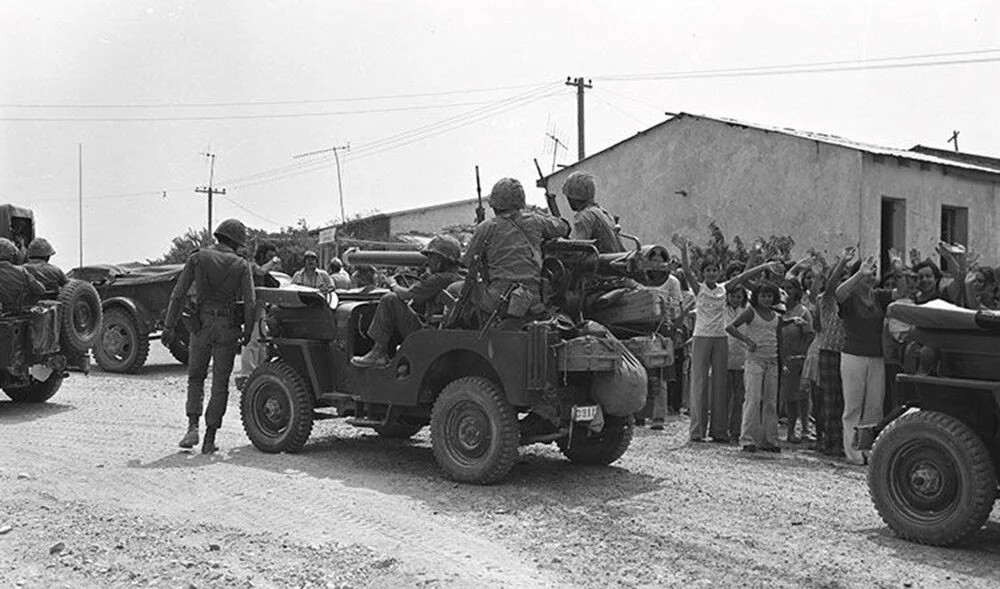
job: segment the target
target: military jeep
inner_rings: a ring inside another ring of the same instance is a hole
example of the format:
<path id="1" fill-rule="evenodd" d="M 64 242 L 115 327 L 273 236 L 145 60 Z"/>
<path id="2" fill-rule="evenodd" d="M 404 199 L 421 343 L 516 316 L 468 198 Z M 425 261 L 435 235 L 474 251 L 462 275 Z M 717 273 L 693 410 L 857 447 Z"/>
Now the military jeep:
<path id="1" fill-rule="evenodd" d="M 920 305 L 896 302 L 889 307 L 888 316 L 914 326 L 910 336 L 917 366 L 898 376 L 902 402 L 884 420 L 871 452 L 868 479 L 870 495 L 879 514 L 895 533 L 902 538 L 924 544 L 944 546 L 958 543 L 981 528 L 991 513 L 997 493 L 997 473 L 1000 468 L 1000 312 L 973 311 L 939 303 Z"/>
<path id="2" fill-rule="evenodd" d="M 490 485 L 507 477 L 523 444 L 554 443 L 574 463 L 606 465 L 620 459 L 631 443 L 634 424 L 632 414 L 645 403 L 646 373 L 627 349 L 605 329 L 585 320 L 590 311 L 609 306 L 623 285 L 633 285 L 664 265 L 653 260 L 667 258 L 657 245 L 621 254 L 599 254 L 591 242 L 555 241 L 544 246 L 546 301 L 559 312 L 547 317 L 490 321 L 474 329 L 457 325 L 451 310 L 403 340 L 386 368 L 357 368 L 350 363 L 352 356 L 365 354 L 373 344 L 366 334 L 381 293 L 341 292 L 333 303 L 314 290 L 257 288 L 257 296 L 271 307 L 260 328 L 270 358 L 253 372 L 243 391 L 240 403 L 243 426 L 254 447 L 269 453 L 300 451 L 311 434 L 314 420 L 341 416 L 354 426 L 371 428 L 382 437 L 407 439 L 429 425 L 434 458 L 446 476 L 460 482 Z M 415 267 L 425 262 L 417 252 L 355 252 L 347 263 Z M 641 388 L 637 406 L 626 407 L 606 389 L 608 382 L 623 389 Z M 598 394 L 597 383 L 604 382 L 603 394 Z"/>
<path id="3" fill-rule="evenodd" d="M 84 358 L 96 341 L 100 330 L 102 315 L 98 295 L 89 283 L 71 279 L 62 288 L 37 296 L 26 296 L 20 309 L 0 309 L 0 387 L 13 401 L 38 403 L 47 401 L 57 392 L 67 374 L 67 358 L 72 359 L 73 364 Z M 0 237 L 11 239 L 22 250 L 35 236 L 34 216 L 32 210 L 4 203 L 0 208 Z"/>

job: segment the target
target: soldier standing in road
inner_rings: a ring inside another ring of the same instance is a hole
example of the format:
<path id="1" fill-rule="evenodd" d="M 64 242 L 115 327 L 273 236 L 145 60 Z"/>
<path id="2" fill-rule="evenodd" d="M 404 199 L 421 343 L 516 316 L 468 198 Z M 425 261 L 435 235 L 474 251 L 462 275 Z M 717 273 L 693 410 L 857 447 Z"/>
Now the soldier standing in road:
<path id="1" fill-rule="evenodd" d="M 594 240 L 599 253 L 617 253 L 624 252 L 625 248 L 621 241 L 613 219 L 610 214 L 595 202 L 596 188 L 593 176 L 584 172 L 572 172 L 563 184 L 562 191 L 567 198 L 570 206 L 575 213 L 572 235 L 572 239 L 587 240 Z"/>
<path id="2" fill-rule="evenodd" d="M 24 298 L 26 294 L 42 295 L 45 291 L 45 287 L 22 267 L 14 265 L 20 254 L 17 246 L 10 239 L 0 238 L 0 312 L 19 312 L 24 305 Z"/>
<path id="3" fill-rule="evenodd" d="M 24 265 L 24 269 L 43 285 L 47 291 L 57 290 L 68 282 L 66 275 L 59 267 L 49 263 L 49 259 L 56 252 L 45 238 L 37 237 L 29 243 L 26 252 L 27 261 Z"/>
<path id="4" fill-rule="evenodd" d="M 190 342 L 186 411 L 189 421 L 188 430 L 179 444 L 182 448 L 193 448 L 199 441 L 198 425 L 203 410 L 204 386 L 210 359 L 213 366 L 211 395 L 205 415 L 206 432 L 202 448 L 203 455 L 217 451 L 215 438 L 225 412 L 228 400 L 228 384 L 238 346 L 248 341 L 253 324 L 255 304 L 251 266 L 235 252 L 246 243 L 246 227 L 237 219 L 226 219 L 215 230 L 216 245 L 198 250 L 190 255 L 171 295 L 162 336 L 163 344 L 169 344 L 175 337 L 174 330 L 191 284 L 195 285 L 196 299 L 189 326 Z M 243 300 L 243 315 L 238 317 L 236 303 Z"/>
<path id="5" fill-rule="evenodd" d="M 454 282 L 461 280 L 461 276 L 457 271 L 460 264 L 461 248 L 457 239 L 447 235 L 440 235 L 433 238 L 422 252 L 428 259 L 428 273 L 421 277 L 419 281 L 408 288 L 392 284 L 391 291 L 381 297 L 368 330 L 368 335 L 374 342 L 373 348 L 365 355 L 352 358 L 351 362 L 354 366 L 382 368 L 391 363 L 387 348 L 393 340 L 400 341 L 423 327 L 420 317 L 442 312 L 443 304 L 440 299 L 444 290 Z"/>
<path id="6" fill-rule="evenodd" d="M 503 178 L 492 187 L 488 200 L 496 215 L 477 226 L 463 261 L 468 268 L 478 268 L 484 287 L 472 291 L 472 304 L 482 312 L 499 316 L 522 316 L 542 311 L 541 289 L 542 241 L 569 236 L 570 228 L 566 220 L 539 212 L 525 211 L 525 193 L 519 181 L 512 178 Z"/>

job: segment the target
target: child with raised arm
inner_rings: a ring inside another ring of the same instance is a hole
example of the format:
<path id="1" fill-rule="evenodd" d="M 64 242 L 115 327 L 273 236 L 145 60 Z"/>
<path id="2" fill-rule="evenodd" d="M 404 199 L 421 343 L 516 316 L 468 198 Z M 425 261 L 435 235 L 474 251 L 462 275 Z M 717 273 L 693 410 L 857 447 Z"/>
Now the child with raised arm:
<path id="1" fill-rule="evenodd" d="M 717 260 L 703 260 L 700 267 L 702 282 L 690 267 L 688 251 L 690 240 L 676 233 L 671 241 L 680 249 L 683 270 L 695 296 L 695 326 L 692 340 L 691 363 L 690 425 L 689 436 L 692 442 L 703 442 L 707 432 L 713 442 L 728 443 L 728 396 L 727 383 L 728 361 L 728 346 L 725 317 L 726 293 L 727 283 L 740 284 L 766 270 L 785 272 L 780 263 L 765 263 L 754 267 L 725 282 L 718 282 L 721 270 Z"/>

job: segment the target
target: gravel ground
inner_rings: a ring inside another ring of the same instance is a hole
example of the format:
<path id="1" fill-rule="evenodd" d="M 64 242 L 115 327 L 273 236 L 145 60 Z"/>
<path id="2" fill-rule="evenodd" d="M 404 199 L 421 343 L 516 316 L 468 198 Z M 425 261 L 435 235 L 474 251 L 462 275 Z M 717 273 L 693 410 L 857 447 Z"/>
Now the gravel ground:
<path id="1" fill-rule="evenodd" d="M 605 468 L 571 466 L 553 446 L 529 446 L 505 483 L 490 487 L 459 485 L 443 479 L 435 465 L 426 430 L 407 442 L 389 441 L 336 420 L 318 422 L 303 454 L 267 455 L 254 450 L 242 432 L 235 393 L 219 441 L 222 451 L 211 457 L 179 450 L 175 444 L 183 432 L 184 371 L 156 343 L 143 375 L 73 375 L 50 403 L 34 407 L 0 401 L 0 586 L 7 587 L 679 587 L 1000 587 L 1000 515 L 995 511 L 987 526 L 960 548 L 931 548 L 897 540 L 878 517 L 868 497 L 864 469 L 822 457 L 800 446 L 786 446 L 780 455 L 745 455 L 735 446 L 686 443 L 687 418 L 671 418 L 664 433 L 638 428 L 632 447 L 618 463 Z"/>

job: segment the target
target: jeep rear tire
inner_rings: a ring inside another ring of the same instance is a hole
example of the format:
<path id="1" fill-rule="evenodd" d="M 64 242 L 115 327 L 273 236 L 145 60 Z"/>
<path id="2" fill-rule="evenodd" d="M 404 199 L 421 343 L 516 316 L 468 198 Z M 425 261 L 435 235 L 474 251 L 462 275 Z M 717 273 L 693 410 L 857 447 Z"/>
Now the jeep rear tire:
<path id="1" fill-rule="evenodd" d="M 263 364 L 254 370 L 241 395 L 240 407 L 243 426 L 248 438 L 258 450 L 267 453 L 295 453 L 300 451 L 310 436 L 313 424 L 313 402 L 311 394 L 304 380 L 292 366 L 281 360 L 275 360 Z"/>
<path id="2" fill-rule="evenodd" d="M 5 387 L 4 391 L 14 402 L 31 403 L 41 403 L 45 402 L 55 395 L 62 383 L 63 377 L 53 372 L 46 381 L 35 381 L 34 379 L 30 385 L 18 387 Z"/>
<path id="3" fill-rule="evenodd" d="M 94 286 L 88 282 L 71 279 L 60 288 L 58 298 L 62 308 L 62 319 L 60 343 L 65 351 L 81 354 L 98 344 L 102 329 L 102 310 L 100 298 Z"/>
<path id="4" fill-rule="evenodd" d="M 189 359 L 190 343 L 190 335 L 186 327 L 182 322 L 178 322 L 175 328 L 175 338 L 167 347 L 173 357 L 182 364 L 187 365 Z"/>
<path id="5" fill-rule="evenodd" d="M 873 503 L 884 522 L 901 538 L 924 544 L 943 546 L 954 544 L 981 528 L 991 512 L 996 495 L 997 479 L 989 452 L 981 440 L 971 428 L 955 417 L 937 411 L 918 411 L 905 414 L 892 422 L 881 432 L 874 445 L 868 475 L 869 490 Z"/>
<path id="6" fill-rule="evenodd" d="M 107 372 L 122 373 L 136 373 L 141 369 L 147 358 L 149 351 L 149 344 L 148 333 L 142 331 L 135 317 L 128 311 L 118 308 L 113 308 L 105 311 L 101 333 L 101 337 L 94 349 L 95 358 L 99 366 Z"/>
<path id="7" fill-rule="evenodd" d="M 634 417 L 631 415 L 623 417 L 607 416 L 606 414 L 604 428 L 599 434 L 594 434 L 583 424 L 574 424 L 572 439 L 564 438 L 557 441 L 560 450 L 572 463 L 592 465 L 608 465 L 619 459 L 627 450 L 632 440 L 634 429 Z"/>
<path id="8" fill-rule="evenodd" d="M 510 471 L 518 455 L 520 436 L 516 412 L 507 402 L 500 387 L 490 379 L 475 376 L 459 378 L 446 386 L 434 404 L 431 417 L 431 443 L 436 460 L 448 478 L 460 482 L 480 484 L 492 484 L 504 478 Z"/>

